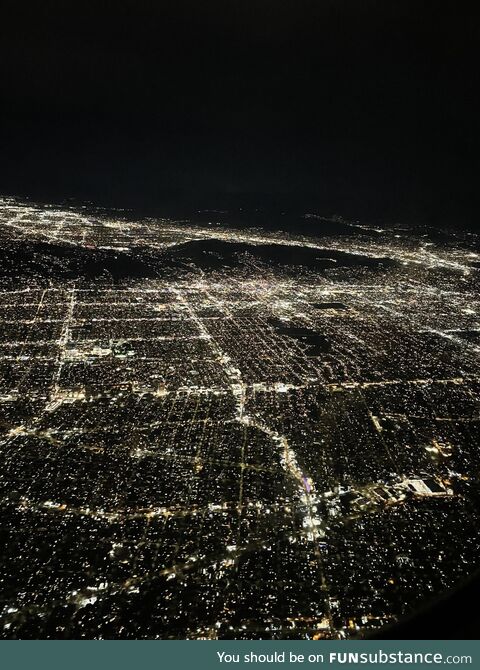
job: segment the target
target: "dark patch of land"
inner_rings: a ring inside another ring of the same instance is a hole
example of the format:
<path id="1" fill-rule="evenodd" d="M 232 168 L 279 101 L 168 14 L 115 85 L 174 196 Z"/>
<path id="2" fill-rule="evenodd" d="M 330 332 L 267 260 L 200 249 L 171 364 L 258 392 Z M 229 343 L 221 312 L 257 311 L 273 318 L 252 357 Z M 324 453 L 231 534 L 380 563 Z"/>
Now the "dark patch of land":
<path id="1" fill-rule="evenodd" d="M 294 269 L 303 268 L 316 271 L 339 267 L 364 266 L 376 271 L 398 264 L 390 258 L 376 258 L 332 250 L 284 244 L 253 244 L 210 239 L 185 242 L 164 250 L 134 247 L 128 250 L 99 248 L 87 246 L 58 244 L 46 242 L 16 241 L 5 244 L 0 250 L 0 276 L 34 276 L 63 279 L 87 278 L 91 279 L 104 277 L 115 280 L 126 278 L 153 278 L 175 273 L 188 271 L 192 265 L 205 271 L 235 268 L 249 260 Z"/>

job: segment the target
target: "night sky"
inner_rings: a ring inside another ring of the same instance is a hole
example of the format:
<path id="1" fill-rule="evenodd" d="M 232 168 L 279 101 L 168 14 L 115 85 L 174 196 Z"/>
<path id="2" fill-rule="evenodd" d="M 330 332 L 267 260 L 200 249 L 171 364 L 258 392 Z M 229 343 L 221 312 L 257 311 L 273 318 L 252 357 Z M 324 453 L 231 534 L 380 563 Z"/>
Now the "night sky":
<path id="1" fill-rule="evenodd" d="M 3 0 L 0 24 L 0 193 L 55 201 L 71 197 L 153 213 L 192 207 L 268 207 L 309 209 L 356 218 L 421 223 L 447 223 L 473 226 L 477 224 L 478 110 L 474 107 L 479 19 L 461 2 L 390 0 L 224 0 L 220 2 L 179 0 L 88 2 Z"/>

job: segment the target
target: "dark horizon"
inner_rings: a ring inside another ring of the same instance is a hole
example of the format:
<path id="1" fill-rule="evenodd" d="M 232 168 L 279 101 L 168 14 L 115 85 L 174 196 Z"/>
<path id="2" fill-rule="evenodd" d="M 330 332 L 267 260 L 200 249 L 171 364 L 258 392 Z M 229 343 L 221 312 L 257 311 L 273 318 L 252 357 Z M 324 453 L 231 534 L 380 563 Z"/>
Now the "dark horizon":
<path id="1" fill-rule="evenodd" d="M 149 212 L 225 207 L 266 207 L 343 215 L 347 218 L 475 227 L 477 222 L 478 129 L 474 105 L 476 21 L 463 3 L 344 1 L 277 3 L 269 1 L 240 3 L 145 2 L 104 2 L 89 6 L 50 0 L 37 7 L 25 2 L 7 2 L 3 13 L 0 67 L 2 81 L 0 193 L 47 201 L 73 198 Z"/>

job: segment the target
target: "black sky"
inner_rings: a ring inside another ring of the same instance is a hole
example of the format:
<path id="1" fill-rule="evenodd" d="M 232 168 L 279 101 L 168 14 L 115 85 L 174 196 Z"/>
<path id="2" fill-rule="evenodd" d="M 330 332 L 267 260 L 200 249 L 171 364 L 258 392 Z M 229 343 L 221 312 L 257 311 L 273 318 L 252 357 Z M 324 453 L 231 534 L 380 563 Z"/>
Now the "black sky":
<path id="1" fill-rule="evenodd" d="M 313 208 L 352 217 L 475 225 L 477 219 L 478 111 L 474 105 L 477 83 L 478 16 L 466 4 L 401 0 L 224 0 L 220 2 L 179 0 L 88 2 L 7 0 L 2 3 L 0 37 L 0 192 L 48 200 L 75 197 L 151 210 L 180 206 L 207 207 L 273 204 L 283 207 Z"/>

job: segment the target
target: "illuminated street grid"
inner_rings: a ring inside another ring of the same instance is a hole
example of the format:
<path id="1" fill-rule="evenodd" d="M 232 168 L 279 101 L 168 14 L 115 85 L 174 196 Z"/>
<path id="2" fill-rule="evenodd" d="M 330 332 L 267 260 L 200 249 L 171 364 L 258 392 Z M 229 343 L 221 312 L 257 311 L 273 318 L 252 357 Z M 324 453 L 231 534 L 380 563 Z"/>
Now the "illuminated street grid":
<path id="1" fill-rule="evenodd" d="M 1 625 L 4 637 L 91 638 L 348 638 L 393 621 L 433 595 L 452 587 L 476 567 L 480 533 L 478 467 L 480 311 L 478 238 L 458 233 L 440 241 L 429 233 L 351 224 L 351 234 L 316 238 L 253 230 L 162 220 L 131 221 L 122 213 L 26 206 L 7 199 L 0 201 L 0 235 L 2 248 L 0 346 Z M 284 249 L 308 251 L 311 262 L 294 267 L 274 257 Z M 239 249 L 233 260 L 221 265 L 225 248 Z M 148 272 L 128 268 L 140 256 Z M 272 262 L 255 252 L 268 247 Z"/>

